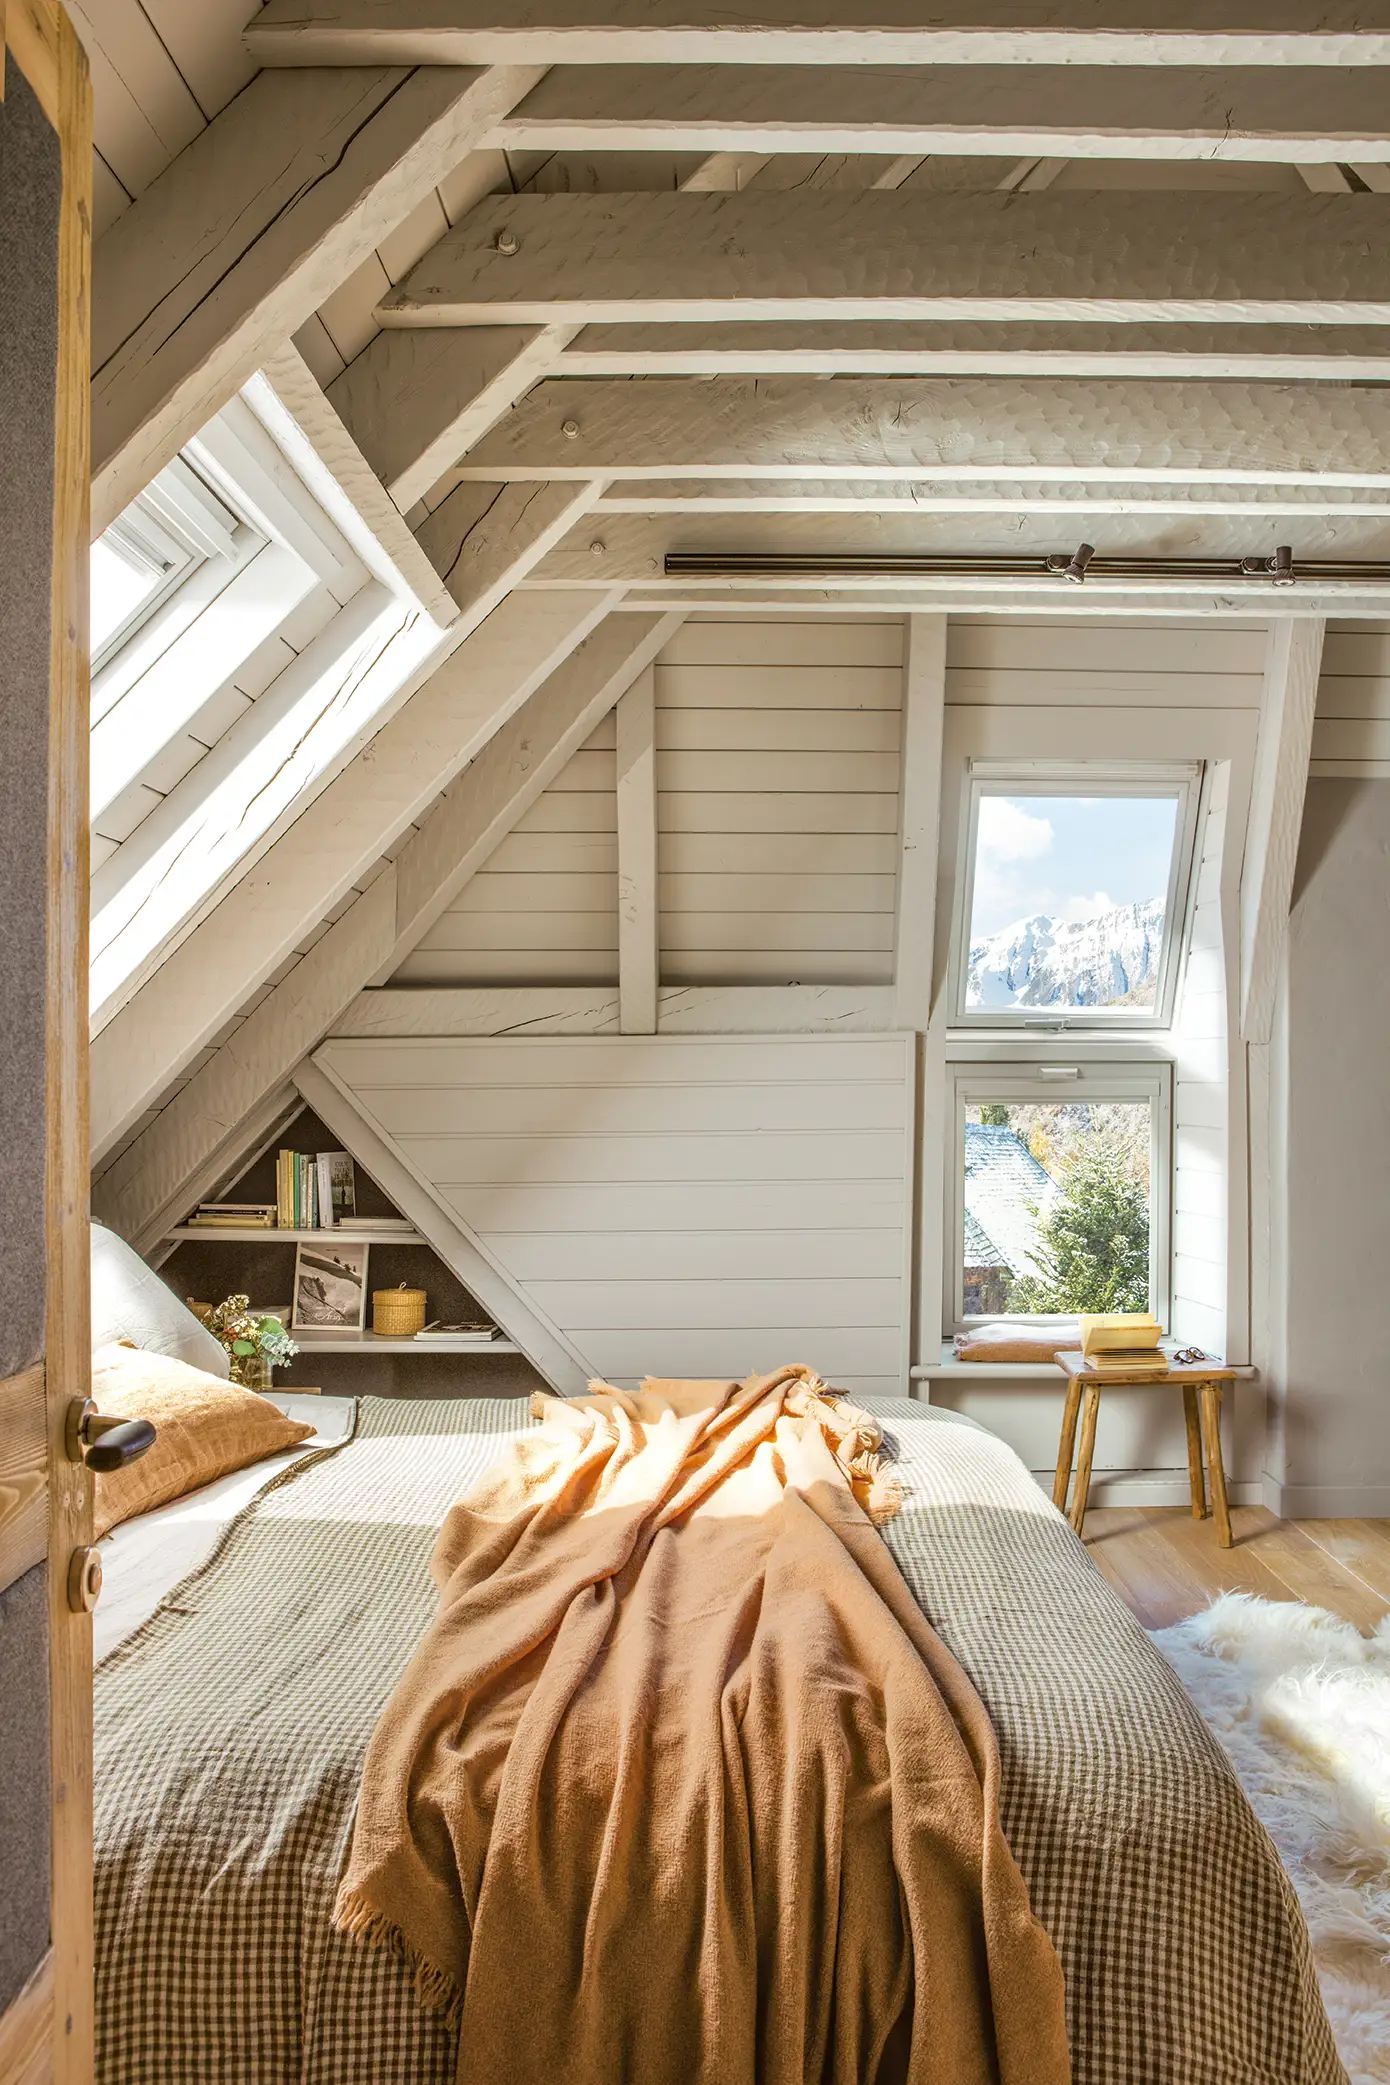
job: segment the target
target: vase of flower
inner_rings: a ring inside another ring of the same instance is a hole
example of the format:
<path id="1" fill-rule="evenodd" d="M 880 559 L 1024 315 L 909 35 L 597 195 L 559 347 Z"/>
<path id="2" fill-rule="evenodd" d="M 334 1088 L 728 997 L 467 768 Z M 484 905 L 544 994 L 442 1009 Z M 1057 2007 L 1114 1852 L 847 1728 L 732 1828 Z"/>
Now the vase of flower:
<path id="1" fill-rule="evenodd" d="M 248 1296 L 236 1294 L 214 1308 L 207 1319 L 208 1326 L 229 1355 L 231 1381 L 264 1395 L 273 1388 L 273 1368 L 288 1365 L 299 1350 L 277 1317 L 250 1312 Z"/>

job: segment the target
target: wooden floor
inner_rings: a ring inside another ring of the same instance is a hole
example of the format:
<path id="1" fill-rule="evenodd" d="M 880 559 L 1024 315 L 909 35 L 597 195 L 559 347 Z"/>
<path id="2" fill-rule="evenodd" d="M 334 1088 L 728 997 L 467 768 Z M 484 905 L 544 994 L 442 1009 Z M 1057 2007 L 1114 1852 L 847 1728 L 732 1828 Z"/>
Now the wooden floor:
<path id="1" fill-rule="evenodd" d="M 1355 1520 L 1281 1521 L 1263 1508 L 1233 1508 L 1234 1548 L 1220 1549 L 1212 1520 L 1195 1521 L 1188 1508 L 1094 1509 L 1086 1517 L 1085 1540 L 1094 1560 L 1148 1628 L 1163 1628 L 1205 1607 L 1217 1593 L 1233 1589 L 1276 1601 L 1299 1601 L 1329 1609 L 1368 1632 L 1390 1611 L 1390 1521 Z"/>

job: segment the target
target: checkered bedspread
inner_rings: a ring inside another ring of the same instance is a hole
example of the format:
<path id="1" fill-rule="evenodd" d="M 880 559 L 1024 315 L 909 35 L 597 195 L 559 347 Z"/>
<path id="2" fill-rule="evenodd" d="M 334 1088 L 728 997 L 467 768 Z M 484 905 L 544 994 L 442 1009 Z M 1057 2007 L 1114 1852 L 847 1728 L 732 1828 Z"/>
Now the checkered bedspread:
<path id="1" fill-rule="evenodd" d="M 331 1932 L 328 1913 L 348 1845 L 363 1756 L 378 1713 L 434 1608 L 427 1561 L 445 1510 L 528 1419 L 522 1400 L 364 1401 L 354 1440 L 285 1474 L 232 1525 L 216 1554 L 98 1669 L 96 1692 L 98 2085 L 453 2085 L 457 2055 L 450 2030 L 417 2008 L 402 1967 Z M 1004 1826 L 1065 1970 L 1076 2085 L 1345 2085 L 1319 1999 L 1294 1893 L 1225 1762 L 1170 1670 L 1007 1446 L 969 1422 L 902 1399 L 874 1403 L 896 1445 L 910 1500 L 885 1536 L 922 1607 L 970 1674 L 994 1721 L 1002 1751 Z"/>

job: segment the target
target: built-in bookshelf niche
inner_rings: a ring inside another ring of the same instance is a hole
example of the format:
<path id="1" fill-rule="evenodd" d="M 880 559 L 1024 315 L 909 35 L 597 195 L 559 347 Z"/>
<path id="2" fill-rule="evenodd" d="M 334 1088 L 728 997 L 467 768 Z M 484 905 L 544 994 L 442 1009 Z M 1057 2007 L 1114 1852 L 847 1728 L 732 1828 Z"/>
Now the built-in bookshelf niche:
<path id="1" fill-rule="evenodd" d="M 371 1292 L 403 1285 L 427 1292 L 426 1320 L 456 1323 L 491 1317 L 417 1230 L 401 1228 L 401 1212 L 354 1157 L 355 1215 L 362 1219 L 382 1218 L 383 1227 L 346 1230 L 242 1227 L 207 1229 L 189 1224 L 195 1208 L 167 1233 L 159 1273 L 180 1298 L 215 1305 L 230 1294 L 247 1294 L 253 1309 L 280 1314 L 301 1351 L 287 1370 L 276 1370 L 276 1388 L 314 1387 L 414 1395 L 464 1394 L 475 1385 L 469 1378 L 485 1373 L 491 1394 L 525 1394 L 544 1383 L 506 1335 L 485 1344 L 385 1337 L 372 1332 Z M 314 1240 L 365 1244 L 368 1248 L 366 1330 L 358 1332 L 293 1329 L 290 1322 L 297 1246 Z M 307 1107 L 215 1197 L 219 1203 L 277 1204 L 277 1155 L 283 1148 L 311 1155 L 343 1147 Z"/>

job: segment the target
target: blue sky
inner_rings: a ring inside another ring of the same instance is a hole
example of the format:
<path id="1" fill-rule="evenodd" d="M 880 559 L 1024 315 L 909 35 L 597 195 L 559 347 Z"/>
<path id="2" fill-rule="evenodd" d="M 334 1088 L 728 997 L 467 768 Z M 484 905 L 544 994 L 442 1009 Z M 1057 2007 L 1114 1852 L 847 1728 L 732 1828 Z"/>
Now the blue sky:
<path id="1" fill-rule="evenodd" d="M 1039 913 L 1065 919 L 1083 919 L 1117 906 L 1166 895 L 1177 806 L 1174 798 L 987 796 L 981 796 L 970 938 L 972 942 Z"/>

